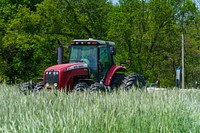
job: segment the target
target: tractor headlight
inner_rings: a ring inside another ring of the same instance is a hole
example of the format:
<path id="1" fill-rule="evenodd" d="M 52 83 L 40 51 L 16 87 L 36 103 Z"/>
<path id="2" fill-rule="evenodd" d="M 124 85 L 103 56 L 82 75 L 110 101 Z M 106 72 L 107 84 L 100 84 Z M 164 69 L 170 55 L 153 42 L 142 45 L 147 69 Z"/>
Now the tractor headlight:
<path id="1" fill-rule="evenodd" d="M 58 83 L 54 83 L 54 85 L 53 83 L 54 87 L 58 87 Z"/>
<path id="2" fill-rule="evenodd" d="M 47 83 L 46 82 L 45 87 L 49 87 L 49 85 L 51 84 Z"/>
<path id="3" fill-rule="evenodd" d="M 59 72 L 57 71 L 55 72 L 53 72 L 54 77 L 55 76 L 59 74 Z"/>

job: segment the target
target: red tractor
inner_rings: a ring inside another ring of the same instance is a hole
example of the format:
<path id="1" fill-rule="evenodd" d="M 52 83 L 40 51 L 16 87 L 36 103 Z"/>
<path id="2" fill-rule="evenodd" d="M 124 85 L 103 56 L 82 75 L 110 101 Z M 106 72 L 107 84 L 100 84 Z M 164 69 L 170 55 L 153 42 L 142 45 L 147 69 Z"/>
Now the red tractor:
<path id="1" fill-rule="evenodd" d="M 50 89 L 56 89 L 68 91 L 83 91 L 87 90 L 92 91 L 109 91 L 119 87 L 119 86 L 123 86 L 124 89 L 131 89 L 134 85 L 136 88 L 140 88 L 145 87 L 146 83 L 142 76 L 138 74 L 131 74 L 126 76 L 122 73 L 127 69 L 123 65 L 119 66 L 116 65 L 114 57 L 116 53 L 115 47 L 115 43 L 107 41 L 90 39 L 78 39 L 70 42 L 70 46 L 66 46 L 66 47 L 70 49 L 69 63 L 63 63 L 63 49 L 65 46 L 59 45 L 58 50 L 58 65 L 51 66 L 47 68 L 44 72 L 43 78 L 41 83 L 35 83 L 27 82 L 23 84 L 22 90 L 30 90 L 37 91 L 43 88 Z"/>

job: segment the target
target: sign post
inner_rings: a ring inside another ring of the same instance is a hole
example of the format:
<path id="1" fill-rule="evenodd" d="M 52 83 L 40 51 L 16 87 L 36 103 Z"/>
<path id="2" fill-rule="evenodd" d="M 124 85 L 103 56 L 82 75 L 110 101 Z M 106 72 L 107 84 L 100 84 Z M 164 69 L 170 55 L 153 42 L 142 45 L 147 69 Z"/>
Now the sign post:
<path id="1" fill-rule="evenodd" d="M 176 85 L 179 90 L 180 88 L 180 72 L 182 68 L 180 65 L 176 70 Z"/>

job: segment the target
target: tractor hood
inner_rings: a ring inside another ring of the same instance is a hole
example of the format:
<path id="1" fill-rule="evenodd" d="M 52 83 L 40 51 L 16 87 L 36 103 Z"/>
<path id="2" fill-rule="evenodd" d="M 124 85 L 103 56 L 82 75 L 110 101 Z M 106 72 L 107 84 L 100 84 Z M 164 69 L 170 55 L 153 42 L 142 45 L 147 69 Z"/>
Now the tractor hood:
<path id="1" fill-rule="evenodd" d="M 61 64 L 52 66 L 46 69 L 45 72 L 48 71 L 64 71 L 64 72 L 76 69 L 84 68 L 88 68 L 88 64 L 87 64 L 83 62 L 78 62 L 80 63 L 73 63 Z"/>

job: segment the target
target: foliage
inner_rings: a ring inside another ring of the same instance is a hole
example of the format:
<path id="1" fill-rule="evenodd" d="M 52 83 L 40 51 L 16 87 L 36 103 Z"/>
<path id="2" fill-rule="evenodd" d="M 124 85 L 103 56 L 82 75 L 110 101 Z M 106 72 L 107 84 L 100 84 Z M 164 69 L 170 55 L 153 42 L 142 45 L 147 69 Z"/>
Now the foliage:
<path id="1" fill-rule="evenodd" d="M 155 82 L 158 78 L 163 86 L 175 86 L 175 69 L 181 65 L 181 32 L 185 35 L 185 54 L 186 86 L 193 86 L 194 81 L 199 79 L 199 46 L 199 12 L 194 3 L 190 0 L 183 1 L 179 0 L 172 0 L 168 1 L 164 0 L 119 0 L 119 4 L 113 5 L 110 1 L 104 0 L 100 0 L 96 1 L 92 0 L 62 0 L 39 0 L 33 1 L 21 0 L 2 0 L 0 10 L 0 60 L 1 64 L 0 69 L 0 82 L 5 79 L 10 83 L 25 81 L 41 77 L 45 68 L 56 63 L 56 55 L 57 41 L 60 40 L 62 44 L 69 45 L 69 41 L 75 38 L 88 38 L 90 37 L 112 41 L 116 43 L 117 53 L 116 59 L 117 63 L 129 61 L 128 67 L 128 73 L 134 72 L 142 74 L 148 82 Z"/>
<path id="2" fill-rule="evenodd" d="M 187 36 L 187 31 L 186 27 L 189 27 L 189 22 L 193 26 L 195 20 L 190 18 L 195 16 L 198 17 L 197 10 L 193 2 L 188 0 L 184 5 L 183 1 L 159 1 L 155 0 L 149 1 L 129 1 L 121 0 L 119 7 L 114 9 L 112 13 L 111 18 L 109 21 L 110 25 L 109 34 L 109 39 L 113 39 L 117 44 L 121 53 L 117 58 L 118 61 L 124 60 L 131 60 L 130 64 L 129 71 L 134 71 L 138 73 L 142 73 L 145 77 L 147 79 L 152 82 L 156 81 L 156 79 L 160 79 L 164 86 L 173 86 L 175 79 L 175 70 L 177 66 L 181 65 L 181 37 L 182 25 L 186 25 L 188 26 L 184 26 L 184 32 Z M 182 22 L 182 14 L 184 14 L 184 24 Z M 187 79 L 191 81 L 193 79 L 188 77 Z M 186 38 L 185 42 L 187 42 L 189 38 Z M 186 53 L 185 57 L 186 56 L 191 56 Z M 191 69 L 187 71 L 191 71 Z M 187 63 L 187 57 L 186 60 Z"/>

